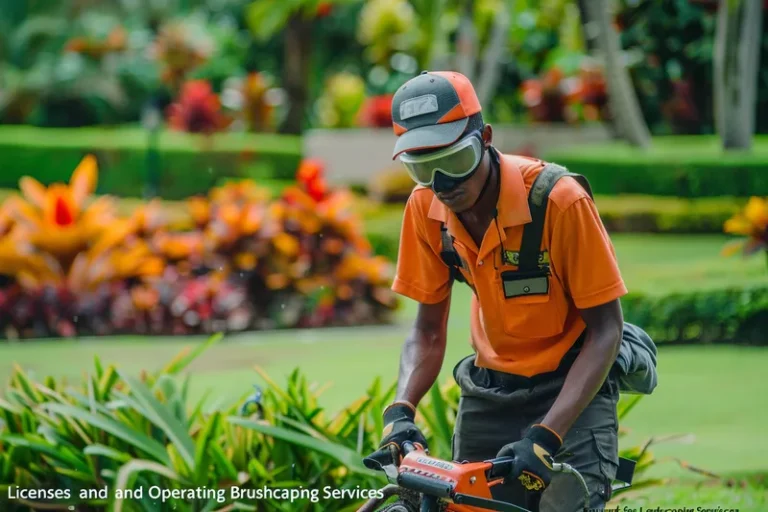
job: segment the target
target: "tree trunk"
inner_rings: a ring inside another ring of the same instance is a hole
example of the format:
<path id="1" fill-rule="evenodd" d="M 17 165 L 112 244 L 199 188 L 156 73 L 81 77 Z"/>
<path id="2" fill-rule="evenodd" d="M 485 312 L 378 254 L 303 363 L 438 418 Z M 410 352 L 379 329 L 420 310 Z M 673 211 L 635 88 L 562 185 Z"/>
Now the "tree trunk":
<path id="1" fill-rule="evenodd" d="M 474 83 L 476 68 L 477 70 L 477 56 L 479 51 L 479 47 L 478 35 L 472 17 L 472 2 L 467 2 L 464 6 L 459 25 L 458 34 L 456 44 L 457 49 L 456 54 L 456 70 L 467 77 L 470 82 Z"/>
<path id="2" fill-rule="evenodd" d="M 289 134 L 302 134 L 304 119 L 309 100 L 308 96 L 312 41 L 311 36 L 312 25 L 310 20 L 305 19 L 297 12 L 289 18 L 284 34 L 284 60 L 282 80 L 289 104 L 287 114 L 280 129 L 280 133 Z"/>
<path id="3" fill-rule="evenodd" d="M 577 0 L 576 3 L 580 16 L 582 27 L 582 32 L 584 35 L 586 45 L 587 53 L 591 54 L 596 51 L 595 44 L 595 37 L 589 34 L 590 31 L 594 24 L 589 22 L 589 17 L 586 5 L 589 0 Z"/>
<path id="4" fill-rule="evenodd" d="M 424 18 L 424 28 L 429 42 L 424 60 L 425 69 L 430 70 L 447 70 L 452 68 L 449 56 L 447 36 L 442 26 L 441 22 L 445 9 L 446 0 L 432 0 L 427 3 L 427 8 L 426 13 L 420 13 Z"/>
<path id="5" fill-rule="evenodd" d="M 714 103 L 717 130 L 724 149 L 750 149 L 755 128 L 756 107 L 762 20 L 762 0 L 721 0 L 719 4 L 713 65 Z"/>
<path id="6" fill-rule="evenodd" d="M 476 88 L 481 105 L 486 108 L 493 97 L 497 88 L 500 74 L 500 68 L 503 55 L 506 48 L 507 37 L 510 20 L 510 15 L 506 3 L 503 3 L 494 20 L 491 36 L 486 48 L 483 58 L 482 70 Z"/>
<path id="7" fill-rule="evenodd" d="M 587 14 L 587 21 L 585 28 L 585 37 L 594 37 L 594 46 L 601 56 L 604 62 L 611 114 L 615 121 L 615 125 L 621 136 L 631 144 L 640 147 L 648 147 L 651 141 L 650 133 L 644 119 L 629 75 L 622 61 L 622 55 L 619 36 L 612 23 L 612 12 L 610 0 L 590 0 L 584 3 Z"/>

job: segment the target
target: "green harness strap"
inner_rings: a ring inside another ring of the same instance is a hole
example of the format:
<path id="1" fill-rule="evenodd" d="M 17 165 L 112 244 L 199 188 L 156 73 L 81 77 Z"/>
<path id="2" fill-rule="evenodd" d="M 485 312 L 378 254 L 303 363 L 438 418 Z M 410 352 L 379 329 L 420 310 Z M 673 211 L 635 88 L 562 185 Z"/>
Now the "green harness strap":
<path id="1" fill-rule="evenodd" d="M 549 196 L 554 187 L 559 180 L 566 176 L 574 178 L 587 192 L 592 199 L 593 197 L 591 187 L 588 181 L 584 176 L 569 172 L 566 168 L 556 164 L 550 163 L 544 167 L 535 180 L 529 193 L 528 200 L 532 221 L 525 225 L 521 243 L 518 270 L 522 272 L 533 272 L 540 269 L 539 257 L 544 230 Z"/>

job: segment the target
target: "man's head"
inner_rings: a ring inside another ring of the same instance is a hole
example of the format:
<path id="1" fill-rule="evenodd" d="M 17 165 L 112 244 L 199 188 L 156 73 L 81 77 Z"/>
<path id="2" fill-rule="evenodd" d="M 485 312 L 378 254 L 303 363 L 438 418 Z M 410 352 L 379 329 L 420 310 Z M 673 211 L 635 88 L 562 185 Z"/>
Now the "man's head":
<path id="1" fill-rule="evenodd" d="M 393 158 L 399 157 L 415 181 L 434 190 L 440 200 L 455 212 L 459 213 L 473 206 L 481 194 L 490 172 L 490 160 L 487 152 L 492 140 L 491 126 L 483 123 L 480 105 L 473 87 L 466 77 L 456 72 L 424 72 L 403 85 L 394 95 L 392 107 L 394 131 L 399 136 L 394 151 Z"/>

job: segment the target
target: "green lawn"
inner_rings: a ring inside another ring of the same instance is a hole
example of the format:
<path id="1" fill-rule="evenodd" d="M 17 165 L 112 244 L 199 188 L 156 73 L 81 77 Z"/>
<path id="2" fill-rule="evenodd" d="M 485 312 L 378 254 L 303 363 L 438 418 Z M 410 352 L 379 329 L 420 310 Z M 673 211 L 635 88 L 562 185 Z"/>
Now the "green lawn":
<path id="1" fill-rule="evenodd" d="M 627 447 L 657 435 L 692 434 L 687 443 L 661 444 L 654 451 L 659 458 L 674 457 L 719 474 L 768 472 L 764 444 L 768 417 L 768 381 L 764 378 L 768 361 L 768 347 L 699 346 L 695 347 L 662 347 L 659 358 L 660 385 L 654 394 L 640 402 L 625 424 L 631 431 L 621 444 Z M 260 381 L 252 367 L 261 366 L 279 380 L 297 366 L 316 383 L 332 383 L 323 402 L 328 409 L 337 409 L 360 396 L 376 375 L 392 382 L 396 376 L 400 347 L 416 309 L 414 303 L 407 301 L 395 326 L 250 333 L 229 336 L 190 368 L 192 393 L 196 396 L 213 389 L 211 407 L 236 400 Z M 717 255 L 724 237 L 672 237 L 617 235 L 614 239 L 624 276 L 631 290 L 660 292 L 766 280 L 763 261 L 724 260 Z M 159 367 L 193 339 L 128 337 L 120 340 L 36 341 L 10 343 L 0 346 L 0 376 L 5 382 L 15 362 L 40 377 L 48 374 L 75 380 L 91 367 L 94 355 L 132 372 Z M 685 479 L 681 484 L 652 492 L 651 498 L 638 497 L 631 503 L 649 507 L 674 502 L 694 507 L 701 504 L 699 497 L 712 504 L 737 506 L 742 510 L 762 510 L 767 486 L 754 483 L 743 489 L 701 484 L 701 480 L 669 460 L 656 468 L 652 474 Z M 469 353 L 467 312 L 470 295 L 464 286 L 455 288 L 450 323 L 451 336 L 441 380 L 450 379 L 450 371 L 457 360 Z"/>

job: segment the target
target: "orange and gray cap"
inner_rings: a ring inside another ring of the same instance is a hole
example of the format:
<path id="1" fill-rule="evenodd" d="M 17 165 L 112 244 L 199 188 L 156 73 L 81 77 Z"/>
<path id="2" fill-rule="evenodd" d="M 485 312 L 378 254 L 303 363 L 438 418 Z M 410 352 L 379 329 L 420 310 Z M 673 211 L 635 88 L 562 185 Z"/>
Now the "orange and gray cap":
<path id="1" fill-rule="evenodd" d="M 392 105 L 392 113 L 394 132 L 398 136 L 393 155 L 393 160 L 404 152 L 442 147 L 449 145 L 458 140 L 467 127 L 469 117 L 481 111 L 481 106 L 473 86 L 465 75 L 452 71 L 430 72 L 424 71 L 401 86 L 394 95 Z"/>

